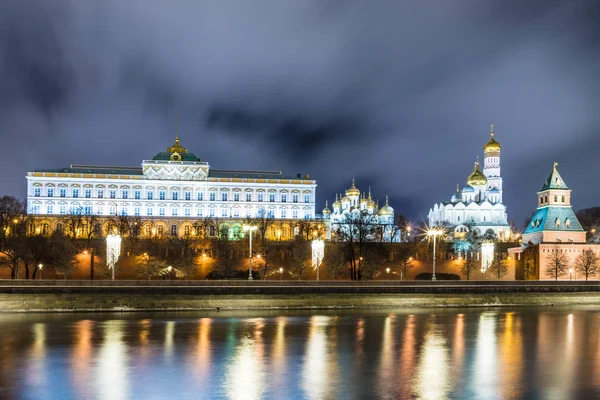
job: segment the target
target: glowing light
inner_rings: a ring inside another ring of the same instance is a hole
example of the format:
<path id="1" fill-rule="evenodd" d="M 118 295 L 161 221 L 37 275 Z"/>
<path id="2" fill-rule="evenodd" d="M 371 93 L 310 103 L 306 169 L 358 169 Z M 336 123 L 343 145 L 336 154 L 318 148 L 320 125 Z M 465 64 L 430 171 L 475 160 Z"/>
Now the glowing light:
<path id="1" fill-rule="evenodd" d="M 494 256 L 494 243 L 490 242 L 486 242 L 481 245 L 482 262 L 481 267 L 481 272 L 484 273 L 489 269 L 492 263 Z"/>
<path id="2" fill-rule="evenodd" d="M 313 269 L 317 270 L 317 281 L 319 278 L 319 267 L 321 264 L 324 257 L 324 240 L 313 240 L 311 244 L 312 252 L 312 263 Z"/>
<path id="3" fill-rule="evenodd" d="M 109 234 L 106 239 L 107 249 L 107 259 L 106 257 L 108 267 L 112 272 L 112 280 L 114 280 L 115 265 L 120 255 L 121 249 L 121 238 L 119 235 Z"/>

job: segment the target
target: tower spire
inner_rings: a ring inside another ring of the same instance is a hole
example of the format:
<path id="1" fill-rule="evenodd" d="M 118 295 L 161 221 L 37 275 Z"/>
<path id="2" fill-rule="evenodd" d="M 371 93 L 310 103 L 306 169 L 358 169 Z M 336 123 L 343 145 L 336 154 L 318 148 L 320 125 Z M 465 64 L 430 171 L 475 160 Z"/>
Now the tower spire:
<path id="1" fill-rule="evenodd" d="M 496 125 L 492 124 L 490 126 L 490 134 L 492 138 L 493 138 L 495 134 L 494 131 L 494 126 Z"/>

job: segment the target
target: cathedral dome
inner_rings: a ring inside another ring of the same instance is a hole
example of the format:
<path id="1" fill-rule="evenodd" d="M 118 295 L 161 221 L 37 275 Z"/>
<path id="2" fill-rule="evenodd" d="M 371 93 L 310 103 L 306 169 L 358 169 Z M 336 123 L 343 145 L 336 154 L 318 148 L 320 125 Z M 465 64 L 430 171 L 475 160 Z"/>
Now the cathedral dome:
<path id="1" fill-rule="evenodd" d="M 462 189 L 463 194 L 464 193 L 470 193 L 474 192 L 474 188 L 472 186 L 468 185 L 466 186 Z"/>
<path id="2" fill-rule="evenodd" d="M 350 200 L 348 196 L 344 196 L 341 200 L 342 203 L 347 202 L 348 202 L 349 204 Z"/>
<path id="3" fill-rule="evenodd" d="M 352 187 L 346 191 L 346 195 L 349 196 L 356 196 L 356 197 L 360 195 L 360 191 L 355 187 L 355 183 L 353 178 L 352 183 Z"/>
<path id="4" fill-rule="evenodd" d="M 197 156 L 192 153 L 189 153 L 185 147 L 181 146 L 180 141 L 178 135 L 177 135 L 175 140 L 175 144 L 167 149 L 167 151 L 158 153 L 152 158 L 153 160 L 168 161 L 202 161 Z"/>
<path id="5" fill-rule="evenodd" d="M 378 211 L 378 215 L 383 216 L 392 216 L 394 215 L 394 211 L 392 207 L 389 205 L 387 195 L 386 197 L 386 202 L 384 206 Z"/>
<path id="6" fill-rule="evenodd" d="M 487 185 L 487 180 L 486 176 L 480 171 L 478 160 L 477 162 L 476 160 L 473 172 L 469 175 L 467 182 L 468 186 L 483 186 Z"/>
<path id="7" fill-rule="evenodd" d="M 460 193 L 456 193 L 452 195 L 451 200 L 452 203 L 456 203 L 462 201 L 462 197 Z"/>
<path id="8" fill-rule="evenodd" d="M 327 215 L 331 214 L 331 212 L 329 208 L 328 207 L 328 203 L 326 200 L 326 204 L 325 207 L 322 211 L 323 215 Z"/>
<path id="9" fill-rule="evenodd" d="M 491 136 L 489 141 L 484 147 L 484 151 L 485 153 L 496 152 L 500 152 L 501 147 L 499 143 L 495 140 L 494 135 L 495 137 L 494 130 L 494 126 L 493 123 L 490 127 L 490 136 Z"/>

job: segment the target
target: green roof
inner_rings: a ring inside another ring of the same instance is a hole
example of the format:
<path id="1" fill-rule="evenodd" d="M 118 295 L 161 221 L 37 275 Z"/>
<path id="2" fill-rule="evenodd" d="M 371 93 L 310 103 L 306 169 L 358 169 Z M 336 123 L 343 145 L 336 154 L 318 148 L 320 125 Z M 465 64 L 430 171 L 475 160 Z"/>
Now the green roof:
<path id="1" fill-rule="evenodd" d="M 550 231 L 563 231 L 567 232 L 572 231 L 579 232 L 584 231 L 582 227 L 571 207 L 556 207 L 551 206 L 547 207 L 543 207 L 538 209 L 530 221 L 524 234 L 540 232 L 545 230 Z M 561 221 L 559 225 L 557 225 L 557 221 Z"/>
<path id="2" fill-rule="evenodd" d="M 553 189 L 558 189 L 569 190 L 566 184 L 560 175 L 557 169 L 558 163 L 554 163 L 554 166 L 552 171 L 546 180 L 541 190 L 542 191 Z"/>
<path id="3" fill-rule="evenodd" d="M 170 161 L 200 161 L 202 160 L 192 153 L 186 153 L 188 152 L 182 153 L 178 153 L 181 158 L 180 160 L 172 160 L 171 157 L 174 154 L 170 152 L 160 152 L 155 155 L 152 159 L 153 160 Z"/>

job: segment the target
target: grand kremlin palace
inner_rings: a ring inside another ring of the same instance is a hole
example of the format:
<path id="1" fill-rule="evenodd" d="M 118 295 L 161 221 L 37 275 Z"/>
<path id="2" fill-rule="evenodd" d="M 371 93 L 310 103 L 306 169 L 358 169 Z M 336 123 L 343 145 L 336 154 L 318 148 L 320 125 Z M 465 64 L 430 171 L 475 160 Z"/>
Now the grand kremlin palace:
<path id="1" fill-rule="evenodd" d="M 72 165 L 68 168 L 38 170 L 27 173 L 27 196 L 28 214 L 41 217 L 43 229 L 56 229 L 62 218 L 74 213 L 96 215 L 107 222 L 110 216 L 137 216 L 143 221 L 141 234 L 145 236 L 156 235 L 182 236 L 190 233 L 194 222 L 200 219 L 217 218 L 228 224 L 232 235 L 240 235 L 244 219 L 259 217 L 271 218 L 280 222 L 277 234 L 282 240 L 290 237 L 294 220 L 315 218 L 315 194 L 317 183 L 307 175 L 286 176 L 279 172 L 211 170 L 209 163 L 202 160 L 182 146 L 177 135 L 174 145 L 150 159 L 142 161 L 141 167 L 121 167 Z M 105 234 L 109 226 L 105 223 L 101 226 Z"/>

